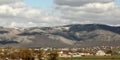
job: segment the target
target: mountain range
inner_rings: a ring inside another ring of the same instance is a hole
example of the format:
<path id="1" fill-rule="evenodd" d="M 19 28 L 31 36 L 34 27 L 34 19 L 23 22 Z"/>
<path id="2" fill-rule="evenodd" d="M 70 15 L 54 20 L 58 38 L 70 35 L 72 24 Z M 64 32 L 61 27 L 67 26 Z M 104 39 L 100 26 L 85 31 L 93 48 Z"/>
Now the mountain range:
<path id="1" fill-rule="evenodd" d="M 0 27 L 0 46 L 12 46 L 29 47 L 85 47 L 102 46 L 119 46 L 120 40 L 120 27 L 118 26 L 112 26 L 101 24 L 73 24 L 69 25 L 60 26 L 52 27 L 33 27 L 22 29 L 24 28 L 12 28 L 4 27 Z"/>

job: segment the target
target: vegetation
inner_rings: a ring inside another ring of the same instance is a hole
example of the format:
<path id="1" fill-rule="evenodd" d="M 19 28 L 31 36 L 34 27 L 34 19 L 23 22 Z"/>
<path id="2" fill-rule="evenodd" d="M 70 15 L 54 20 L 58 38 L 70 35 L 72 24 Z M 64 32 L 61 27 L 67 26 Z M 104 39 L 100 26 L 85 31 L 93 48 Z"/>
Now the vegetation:
<path id="1" fill-rule="evenodd" d="M 57 60 L 58 55 L 57 51 L 52 51 L 49 55 L 49 59 L 47 60 Z"/>
<path id="2" fill-rule="evenodd" d="M 118 56 L 92 56 L 82 57 L 70 58 L 59 58 L 59 60 L 120 60 L 120 56 L 116 55 Z"/>
<path id="3" fill-rule="evenodd" d="M 4 48 L 0 48 L 0 60 L 2 59 L 3 60 L 7 60 L 5 59 L 10 60 L 10 59 L 13 60 L 20 60 L 18 59 L 27 60 L 35 60 L 33 59 L 38 58 L 40 60 L 47 60 L 45 59 L 50 60 L 57 60 L 58 56 L 58 55 L 57 51 L 49 50 L 45 51 L 41 49 L 35 50 L 36 49 L 22 48 L 17 48 L 19 49 L 15 48 L 17 49 L 10 47 L 6 47 Z"/>
<path id="4" fill-rule="evenodd" d="M 104 49 L 101 48 L 101 50 L 104 50 L 106 54 L 113 54 L 109 56 L 106 55 L 102 56 L 96 56 L 94 55 L 97 50 L 98 49 L 93 50 L 86 48 L 88 49 L 84 49 L 82 50 L 83 49 L 73 50 L 72 49 L 66 50 L 64 52 L 64 54 L 74 53 L 78 52 L 77 53 L 79 52 L 80 53 L 84 52 L 82 53 L 92 53 L 93 55 L 78 57 L 73 57 L 71 54 L 71 57 L 67 58 L 69 57 L 60 58 L 59 55 L 60 57 L 60 53 L 58 53 L 58 51 L 61 52 L 60 50 L 49 49 L 45 50 L 41 49 L 37 49 L 23 48 L 15 48 L 11 47 L 7 46 L 9 47 L 0 48 L 0 60 L 7 60 L 5 59 L 12 60 L 20 60 L 18 59 L 27 60 L 35 60 L 36 57 L 38 60 L 120 60 L 120 51 L 119 53 L 120 49 L 119 48 L 109 49 L 108 48 Z"/>

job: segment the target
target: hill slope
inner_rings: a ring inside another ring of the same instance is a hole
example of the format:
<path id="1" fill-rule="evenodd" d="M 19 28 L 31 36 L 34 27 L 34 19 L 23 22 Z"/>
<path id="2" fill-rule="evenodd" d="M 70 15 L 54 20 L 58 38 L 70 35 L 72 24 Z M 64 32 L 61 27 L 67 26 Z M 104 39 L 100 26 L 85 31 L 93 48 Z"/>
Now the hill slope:
<path id="1" fill-rule="evenodd" d="M 83 25 L 79 24 L 75 24 L 73 25 L 60 26 L 54 27 L 41 27 L 43 28 L 36 27 L 24 29 L 20 29 L 8 28 L 0 27 L 0 45 L 3 46 L 9 45 L 13 46 L 17 46 L 32 47 L 80 47 L 97 46 L 104 46 L 102 45 L 116 46 L 120 45 L 119 42 L 120 44 L 120 27 L 115 27 L 106 25 L 98 24 L 87 24 Z"/>

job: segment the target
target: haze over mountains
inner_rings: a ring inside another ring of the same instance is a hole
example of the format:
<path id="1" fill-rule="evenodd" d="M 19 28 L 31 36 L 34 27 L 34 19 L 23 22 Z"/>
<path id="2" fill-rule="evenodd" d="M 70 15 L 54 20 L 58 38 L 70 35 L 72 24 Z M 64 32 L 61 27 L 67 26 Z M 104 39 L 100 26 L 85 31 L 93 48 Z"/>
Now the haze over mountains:
<path id="1" fill-rule="evenodd" d="M 69 25 L 53 27 L 35 27 L 23 29 L 22 28 L 18 29 L 13 28 L 1 27 L 0 28 L 0 46 L 8 46 L 6 45 L 14 46 L 31 47 L 83 47 L 100 46 L 119 46 L 120 40 L 120 27 L 118 26 L 119 27 L 105 25 L 101 24 L 83 24 L 85 25 L 77 24 L 72 24 L 74 25 Z"/>

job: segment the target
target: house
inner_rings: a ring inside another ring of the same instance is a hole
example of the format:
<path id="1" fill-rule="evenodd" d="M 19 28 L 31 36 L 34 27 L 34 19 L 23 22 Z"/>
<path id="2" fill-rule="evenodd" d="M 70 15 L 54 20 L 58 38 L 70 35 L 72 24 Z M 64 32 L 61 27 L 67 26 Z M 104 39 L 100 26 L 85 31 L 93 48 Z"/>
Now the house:
<path id="1" fill-rule="evenodd" d="M 63 51 L 59 50 L 57 51 L 59 55 L 60 58 L 63 54 Z"/>
<path id="2" fill-rule="evenodd" d="M 104 51 L 100 50 L 96 52 L 96 56 L 105 56 L 106 54 Z"/>
<path id="3" fill-rule="evenodd" d="M 83 57 L 81 55 L 77 54 L 76 55 L 72 55 L 72 57 Z"/>
<path id="4" fill-rule="evenodd" d="M 70 56 L 75 57 L 80 57 L 83 56 L 79 53 L 74 53 Z"/>
<path id="5" fill-rule="evenodd" d="M 63 55 L 59 55 L 59 57 L 62 57 L 67 58 L 72 56 L 68 54 L 67 54 L 61 54 Z"/>
<path id="6" fill-rule="evenodd" d="M 85 54 L 82 56 L 90 56 L 91 54 L 87 52 L 82 54 Z"/>

